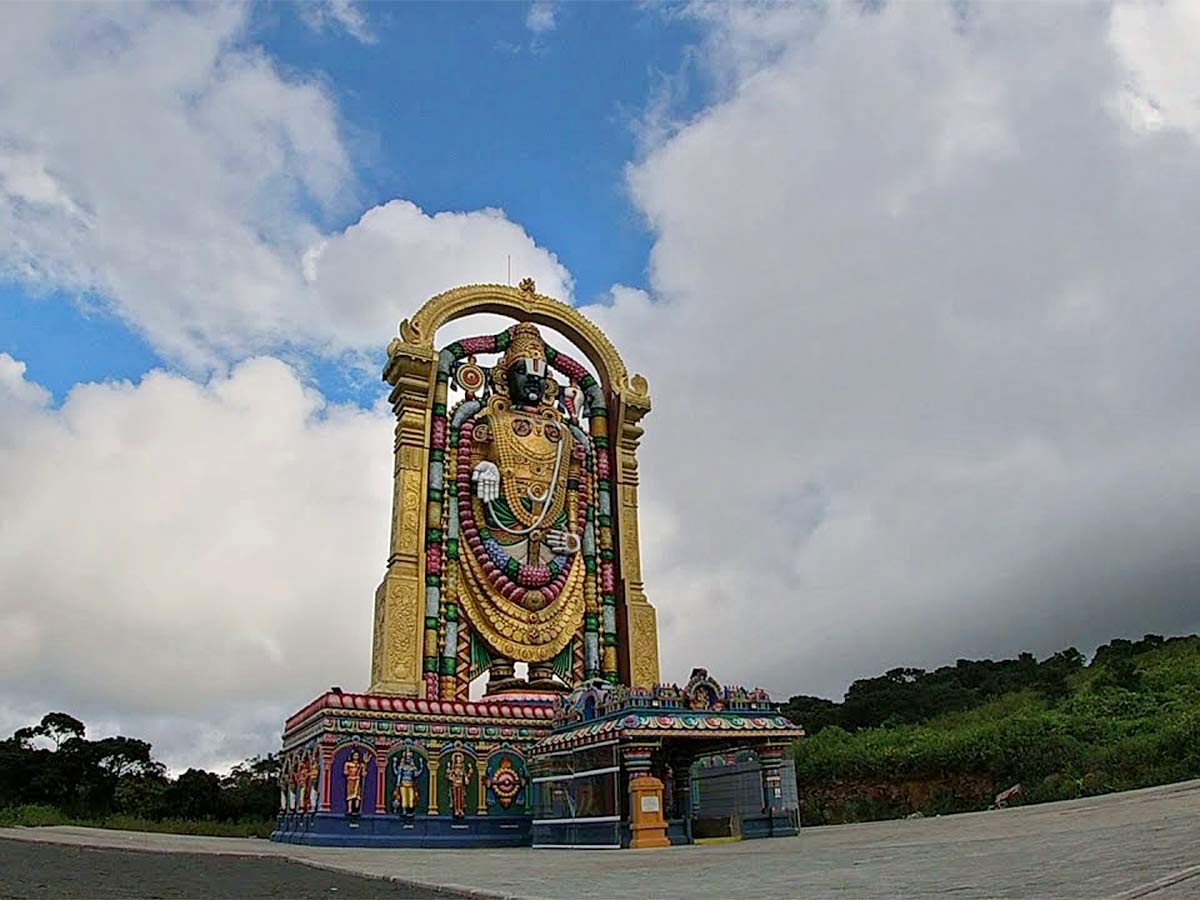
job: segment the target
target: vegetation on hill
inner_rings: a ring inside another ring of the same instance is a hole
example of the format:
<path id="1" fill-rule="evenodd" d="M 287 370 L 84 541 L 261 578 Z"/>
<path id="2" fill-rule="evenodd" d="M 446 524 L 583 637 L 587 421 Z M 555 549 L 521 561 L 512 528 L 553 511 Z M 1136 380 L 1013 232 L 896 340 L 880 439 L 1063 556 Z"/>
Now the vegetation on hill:
<path id="1" fill-rule="evenodd" d="M 176 778 L 168 778 L 164 765 L 153 759 L 151 744 L 138 739 L 118 736 L 96 740 L 86 740 L 84 723 L 66 714 L 58 712 L 46 714 L 38 725 L 20 729 L 10 738 L 0 742 L 0 825 L 86 824 L 114 828 L 203 834 L 268 836 L 278 807 L 278 760 L 273 756 L 244 761 L 223 778 L 211 772 L 190 768 Z"/>
<path id="2" fill-rule="evenodd" d="M 1073 647 L 1039 662 L 1030 654 L 999 662 L 962 660 L 937 670 L 901 669 L 853 683 L 842 704 L 811 697 L 793 697 L 785 710 L 811 734 L 796 745 L 796 771 L 805 825 L 896 817 L 918 812 L 927 815 L 988 808 L 997 792 L 1020 783 L 1022 803 L 1055 800 L 1155 785 L 1200 776 L 1200 637 L 1170 638 L 1148 635 L 1140 641 L 1116 640 L 1098 649 L 1090 663 Z"/>

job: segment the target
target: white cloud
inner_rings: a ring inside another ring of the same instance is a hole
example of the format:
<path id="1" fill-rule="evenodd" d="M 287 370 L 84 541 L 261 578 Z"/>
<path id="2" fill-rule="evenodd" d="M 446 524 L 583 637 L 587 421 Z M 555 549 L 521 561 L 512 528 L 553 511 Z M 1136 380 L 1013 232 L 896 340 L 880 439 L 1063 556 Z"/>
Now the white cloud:
<path id="1" fill-rule="evenodd" d="M 352 0 L 312 0 L 299 5 L 298 10 L 303 21 L 314 30 L 320 32 L 330 28 L 342 30 L 360 42 L 366 44 L 375 44 L 379 40 L 369 27 L 366 16 L 360 5 Z"/>
<path id="2" fill-rule="evenodd" d="M 312 249 L 304 259 L 305 275 L 312 289 L 324 301 L 308 326 L 314 334 L 335 334 L 351 345 L 373 347 L 395 330 L 397 321 L 413 312 L 428 297 L 461 283 L 504 283 L 508 275 L 510 259 L 513 278 L 534 277 L 541 291 L 560 297 L 570 297 L 572 278 L 554 255 L 537 246 L 521 227 L 507 219 L 501 210 L 488 209 L 467 213 L 444 212 L 429 216 L 411 202 L 396 200 L 369 210 L 358 222 Z"/>
<path id="3" fill-rule="evenodd" d="M 557 10 L 557 3 L 552 0 L 534 0 L 530 3 L 525 22 L 526 28 L 536 35 L 541 35 L 553 31 L 557 26 L 556 18 Z"/>
<path id="4" fill-rule="evenodd" d="M 360 208 L 350 156 L 341 133 L 335 103 L 322 83 L 283 73 L 263 51 L 248 42 L 245 6 L 114 5 L 61 7 L 51 4 L 0 7 L 0 222 L 0 273 L 36 286 L 89 292 L 104 298 L 167 358 L 195 370 L 287 345 L 334 354 L 376 347 L 418 300 L 465 280 L 503 281 L 510 254 L 516 272 L 535 274 L 547 288 L 569 296 L 571 279 L 555 258 L 497 210 L 428 215 L 400 201 L 368 210 L 347 230 L 330 232 L 319 225 L 324 217 L 352 218 Z M 360 264 L 353 272 L 337 268 L 337 261 L 353 258 Z M 378 258 L 354 246 L 361 239 Z"/>
<path id="5" fill-rule="evenodd" d="M 641 483 L 650 526 L 647 590 L 660 607 L 664 667 L 672 678 L 704 663 L 720 678 L 764 682 L 776 692 L 841 692 L 849 678 L 904 664 L 934 665 L 961 657 L 1094 644 L 1121 633 L 1197 629 L 1197 566 L 1191 538 L 1200 526 L 1200 415 L 1187 399 L 1200 374 L 1194 346 L 1200 315 L 1192 295 L 1200 264 L 1192 246 L 1200 203 L 1200 152 L 1164 131 L 1134 142 L 1110 102 L 1129 80 L 1129 54 L 1112 45 L 1123 14 L 1094 7 L 892 4 L 875 11 L 837 5 L 819 14 L 797 7 L 702 7 L 715 44 L 719 101 L 630 169 L 630 189 L 657 234 L 650 267 L 657 304 L 610 316 L 605 327 L 650 381 L 656 407 L 647 420 Z M 1170 50 L 1186 40 L 1158 26 L 1139 31 L 1139 58 L 1190 62 Z M 1184 91 L 1166 103 L 1170 75 L 1143 80 L 1167 120 L 1185 123 Z"/>
<path id="6" fill-rule="evenodd" d="M 271 358 L 255 358 L 203 383 L 156 371 L 139 382 L 77 385 L 60 409 L 48 407 L 41 389 L 20 378 L 20 365 L 0 353 L 0 493 L 6 513 L 0 519 L 0 581 L 6 586 L 0 608 L 0 685 L 13 708 L 0 719 L 37 718 L 48 708 L 63 708 L 93 723 L 152 739 L 165 761 L 179 765 L 231 759 L 271 749 L 283 718 L 331 683 L 364 688 L 369 667 L 371 595 L 383 571 L 389 522 L 391 413 L 382 407 L 370 410 L 332 405 L 300 382 L 293 370 Z"/>
<path id="7" fill-rule="evenodd" d="M 1200 142 L 1200 6 L 1190 0 L 1166 0 L 1156 3 L 1118 3 L 1113 8 L 1109 29 L 1109 39 L 1126 72 L 1126 78 L 1117 95 L 1117 102 L 1134 128 L 1150 131 L 1166 128 L 1180 129 Z"/>
<path id="8" fill-rule="evenodd" d="M 27 380 L 25 376 L 27 369 L 26 364 L 13 358 L 7 354 L 0 353 L 0 401 L 0 410 L 11 404 L 15 404 L 26 407 L 40 407 L 49 404 L 52 398 L 51 393 L 40 386 Z"/>

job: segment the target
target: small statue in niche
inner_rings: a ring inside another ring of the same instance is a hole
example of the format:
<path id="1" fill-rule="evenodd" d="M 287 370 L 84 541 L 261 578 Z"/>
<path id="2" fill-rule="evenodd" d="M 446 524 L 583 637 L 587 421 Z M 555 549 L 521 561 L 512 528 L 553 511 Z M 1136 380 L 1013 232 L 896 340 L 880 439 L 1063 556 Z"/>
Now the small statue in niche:
<path id="1" fill-rule="evenodd" d="M 419 800 L 417 782 L 424 769 L 423 761 L 410 747 L 406 747 L 399 757 L 393 757 L 392 764 L 395 781 L 392 800 L 392 810 L 409 818 L 413 817 Z"/>
<path id="2" fill-rule="evenodd" d="M 307 793 L 308 761 L 306 757 L 301 759 L 297 769 L 296 779 L 297 789 L 297 809 L 302 812 L 307 811 Z"/>
<path id="3" fill-rule="evenodd" d="M 470 779 L 470 774 L 467 767 L 464 753 L 456 750 L 452 755 L 450 764 L 446 771 L 446 778 L 450 788 L 451 805 L 454 818 L 459 819 L 464 818 L 466 813 L 467 789 Z"/>
<path id="4" fill-rule="evenodd" d="M 346 811 L 348 815 L 360 815 L 361 811 L 366 765 L 360 752 L 355 750 L 350 755 L 343 767 L 343 772 L 346 782 Z"/>
<path id="5" fill-rule="evenodd" d="M 309 811 L 316 811 L 319 803 L 319 797 L 320 767 L 315 758 L 310 763 L 309 795 L 308 806 Z"/>
<path id="6" fill-rule="evenodd" d="M 316 778 L 317 773 L 315 764 L 307 756 L 302 759 L 300 767 L 301 800 L 300 805 L 302 812 L 309 812 L 316 808 L 311 802 L 313 797 L 312 784 Z"/>

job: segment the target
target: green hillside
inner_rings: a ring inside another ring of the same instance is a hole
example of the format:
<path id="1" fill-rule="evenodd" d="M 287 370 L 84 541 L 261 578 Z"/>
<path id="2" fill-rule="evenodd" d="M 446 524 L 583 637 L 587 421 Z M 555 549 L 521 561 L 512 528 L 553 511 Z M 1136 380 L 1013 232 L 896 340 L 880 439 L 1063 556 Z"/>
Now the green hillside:
<path id="1" fill-rule="evenodd" d="M 1117 640 L 1099 649 L 1089 665 L 1073 648 L 1038 663 L 1030 654 L 1006 661 L 966 661 L 929 673 L 914 669 L 894 670 L 879 678 L 855 682 L 842 705 L 809 697 L 794 697 L 787 709 L 811 734 L 796 745 L 796 768 L 804 823 L 810 825 L 986 809 L 999 791 L 1020 783 L 1023 803 L 1065 799 L 1200 777 L 1200 636 L 1165 639 L 1150 634 L 1140 642 Z M 817 722 L 806 721 L 805 710 L 819 713 Z"/>

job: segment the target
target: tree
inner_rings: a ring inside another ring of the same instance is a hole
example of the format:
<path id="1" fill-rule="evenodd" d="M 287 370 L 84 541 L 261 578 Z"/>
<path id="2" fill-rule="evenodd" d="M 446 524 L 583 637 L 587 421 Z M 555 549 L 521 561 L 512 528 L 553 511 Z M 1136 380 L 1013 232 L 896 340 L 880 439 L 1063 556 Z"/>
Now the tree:
<path id="1" fill-rule="evenodd" d="M 1096 681 L 1097 687 L 1116 687 L 1126 690 L 1135 692 L 1141 689 L 1142 685 L 1141 675 L 1132 659 L 1127 657 L 1110 657 L 1101 667 L 1100 673 Z"/>
<path id="2" fill-rule="evenodd" d="M 57 712 L 46 713 L 37 729 L 38 733 L 51 739 L 55 745 L 55 750 L 59 749 L 65 740 L 72 738 L 83 739 L 85 732 L 85 727 L 82 722 L 65 713 Z"/>
<path id="3" fill-rule="evenodd" d="M 147 819 L 160 819 L 168 813 L 164 796 L 171 782 L 161 772 L 141 774 L 127 774 L 119 777 L 113 796 L 113 805 L 116 812 Z"/>
<path id="4" fill-rule="evenodd" d="M 1058 699 L 1065 696 L 1070 691 L 1069 682 L 1070 676 L 1082 669 L 1086 660 L 1082 654 L 1073 646 L 1054 654 L 1039 664 L 1037 687 L 1048 699 Z"/>
<path id="5" fill-rule="evenodd" d="M 188 769 L 172 784 L 167 787 L 162 796 L 166 814 L 189 819 L 210 819 L 220 817 L 222 803 L 220 778 L 214 773 L 195 769 Z"/>
<path id="6" fill-rule="evenodd" d="M 26 750 L 32 749 L 32 739 L 40 735 L 37 726 L 26 726 L 15 731 L 11 740 L 14 743 L 20 748 Z"/>
<path id="7" fill-rule="evenodd" d="M 90 742 L 90 752 L 96 765 L 108 775 L 116 779 L 128 774 L 145 774 L 162 768 L 161 764 L 153 760 L 151 754 L 152 747 L 148 742 L 138 739 L 119 736 Z"/>
<path id="8" fill-rule="evenodd" d="M 837 724 L 839 720 L 839 705 L 830 700 L 816 696 L 798 695 L 790 698 L 781 712 L 794 723 L 804 728 L 808 735 L 814 735 L 826 727 Z"/>
<path id="9" fill-rule="evenodd" d="M 233 821 L 248 819 L 262 820 L 272 818 L 278 810 L 279 800 L 278 778 L 283 763 L 278 756 L 271 754 L 265 757 L 254 757 L 239 764 L 221 781 L 223 815 Z"/>

